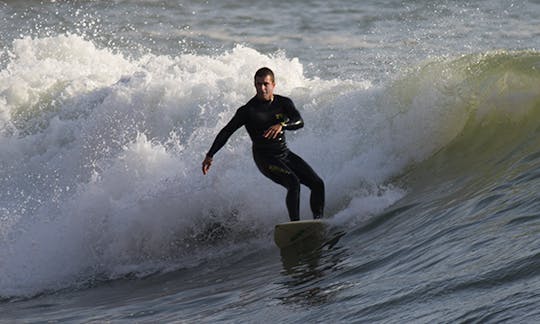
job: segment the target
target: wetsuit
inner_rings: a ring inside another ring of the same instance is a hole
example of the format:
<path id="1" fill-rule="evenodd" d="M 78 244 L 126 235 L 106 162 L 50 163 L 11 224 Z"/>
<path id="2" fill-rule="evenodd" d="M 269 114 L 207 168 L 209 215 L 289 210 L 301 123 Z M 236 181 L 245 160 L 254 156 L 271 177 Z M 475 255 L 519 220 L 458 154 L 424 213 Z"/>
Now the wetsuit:
<path id="1" fill-rule="evenodd" d="M 294 130 L 303 127 L 303 121 L 298 111 L 295 107 L 291 99 L 275 94 L 272 101 L 264 101 L 254 97 L 246 104 L 238 109 L 231 120 L 218 134 L 206 156 L 213 157 L 216 152 L 223 147 L 231 135 L 241 126 L 245 126 L 253 143 L 252 150 L 254 159 L 258 168 L 264 175 L 287 189 L 286 203 L 291 221 L 299 220 L 300 184 L 304 184 L 311 189 L 310 205 L 315 219 L 323 216 L 324 204 L 324 182 L 304 160 L 287 148 L 284 130 Z M 263 137 L 264 132 L 270 127 L 280 122 L 282 126 L 282 132 L 274 139 Z"/>

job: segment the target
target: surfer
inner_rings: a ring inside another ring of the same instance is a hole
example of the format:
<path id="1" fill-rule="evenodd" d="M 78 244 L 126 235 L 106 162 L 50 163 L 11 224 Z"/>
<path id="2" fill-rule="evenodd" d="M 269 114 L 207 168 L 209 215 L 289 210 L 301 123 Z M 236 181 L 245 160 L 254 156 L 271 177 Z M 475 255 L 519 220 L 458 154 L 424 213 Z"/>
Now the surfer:
<path id="1" fill-rule="evenodd" d="M 304 184 L 311 190 L 310 205 L 314 219 L 323 217 L 325 193 L 324 182 L 304 160 L 289 150 L 286 144 L 284 131 L 302 128 L 304 124 L 299 112 L 290 98 L 274 94 L 275 82 L 273 71 L 265 66 L 256 72 L 254 78 L 254 84 L 257 94 L 243 106 L 237 110 L 234 116 L 229 122 L 217 135 L 202 164 L 202 172 L 206 175 L 210 169 L 215 153 L 223 147 L 231 135 L 241 126 L 245 126 L 253 144 L 252 151 L 254 160 L 258 168 L 264 175 L 287 189 L 286 204 L 291 222 L 299 220 L 300 185 Z"/>

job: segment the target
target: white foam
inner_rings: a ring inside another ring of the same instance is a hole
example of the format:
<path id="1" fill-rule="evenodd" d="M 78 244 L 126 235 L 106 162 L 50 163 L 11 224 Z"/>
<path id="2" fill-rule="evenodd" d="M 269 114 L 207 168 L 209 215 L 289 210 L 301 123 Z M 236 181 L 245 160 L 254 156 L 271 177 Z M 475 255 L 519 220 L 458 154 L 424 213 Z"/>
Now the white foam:
<path id="1" fill-rule="evenodd" d="M 262 240 L 271 245 L 270 232 L 273 224 L 287 220 L 283 188 L 265 179 L 257 170 L 252 160 L 249 140 L 245 131 L 241 129 L 217 155 L 209 176 L 201 176 L 200 163 L 218 131 L 232 116 L 237 108 L 255 94 L 252 82 L 254 70 L 267 65 L 276 72 L 277 93 L 292 97 L 305 119 L 306 128 L 288 135 L 291 148 L 311 163 L 326 181 L 328 210 L 340 222 L 348 222 L 367 214 L 379 212 L 402 196 L 405 191 L 395 188 L 382 190 L 381 185 L 414 158 L 421 159 L 427 150 L 415 145 L 428 135 L 417 128 L 401 134 L 404 123 L 413 125 L 418 116 L 412 113 L 405 119 L 393 119 L 395 106 L 384 106 L 385 89 L 373 89 L 369 82 L 305 78 L 300 60 L 282 54 L 266 55 L 242 46 L 217 56 L 184 55 L 176 57 L 148 55 L 139 59 L 127 59 L 73 35 L 38 39 L 25 38 L 14 42 L 11 62 L 0 74 L 0 150 L 2 154 L 1 199 L 9 203 L 0 212 L 0 295 L 21 295 L 68 286 L 96 277 L 113 278 L 131 272 L 144 272 L 192 265 L 245 248 L 250 240 Z M 216 243 L 206 234 L 216 222 L 234 230 Z M 303 189 L 302 218 L 310 218 L 307 192 Z"/>

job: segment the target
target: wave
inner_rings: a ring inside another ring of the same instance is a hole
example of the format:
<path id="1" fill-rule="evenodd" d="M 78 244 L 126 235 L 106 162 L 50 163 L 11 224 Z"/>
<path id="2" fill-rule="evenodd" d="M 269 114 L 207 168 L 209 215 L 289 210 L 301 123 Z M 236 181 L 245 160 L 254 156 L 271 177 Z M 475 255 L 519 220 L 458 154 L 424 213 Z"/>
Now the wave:
<path id="1" fill-rule="evenodd" d="M 419 186 L 425 185 L 419 179 L 430 174 L 430 182 L 438 178 L 444 181 L 470 173 L 474 174 L 484 170 L 486 174 L 492 173 L 507 176 L 512 171 L 505 171 L 498 174 L 493 171 L 513 167 L 513 164 L 536 154 L 540 148 L 535 141 L 539 126 L 537 121 L 540 113 L 540 90 L 536 86 L 540 80 L 540 54 L 534 51 L 508 52 L 501 51 L 467 56 L 447 62 L 429 64 L 414 75 L 422 80 L 432 80 L 425 75 L 442 75 L 441 79 L 429 81 L 440 93 L 435 104 L 444 114 L 450 112 L 450 116 L 442 118 L 440 132 L 448 134 L 446 143 L 440 146 L 430 158 L 415 167 L 415 176 Z M 412 79 L 399 80 L 399 83 L 418 84 Z M 413 90 L 407 94 L 400 92 L 403 97 L 412 94 L 416 95 Z M 427 97 L 421 93 L 420 98 Z"/>
<path id="2" fill-rule="evenodd" d="M 0 73 L 0 148 L 2 152 L 1 191 L 0 255 L 1 259 L 0 296 L 31 294 L 75 285 L 98 278 L 111 279 L 134 273 L 141 274 L 173 268 L 191 267 L 210 259 L 222 257 L 261 244 L 268 246 L 272 224 L 286 220 L 281 189 L 264 182 L 251 161 L 249 143 L 246 136 L 236 135 L 222 151 L 211 175 L 202 177 L 200 163 L 218 129 L 226 123 L 237 107 L 253 95 L 252 72 L 265 64 L 276 70 L 279 90 L 296 98 L 297 105 L 304 107 L 306 117 L 317 122 L 319 105 L 312 98 L 328 98 L 368 84 L 305 78 L 299 60 L 286 58 L 284 54 L 264 55 L 240 45 L 230 52 L 215 56 L 184 55 L 176 57 L 149 55 L 136 59 L 129 59 L 74 35 L 37 38 L 28 37 L 14 41 L 9 54 L 10 61 Z M 309 140 L 309 135 L 304 135 L 303 154 L 313 159 L 322 148 Z"/>
<path id="3" fill-rule="evenodd" d="M 263 179 L 251 162 L 249 138 L 239 131 L 217 155 L 213 171 L 204 178 L 200 172 L 200 162 L 218 130 L 230 119 L 237 107 L 253 96 L 252 73 L 261 66 L 270 66 L 276 73 L 277 92 L 292 97 L 306 121 L 306 128 L 289 136 L 290 148 L 305 158 L 324 177 L 328 192 L 328 212 L 338 224 L 355 223 L 382 212 L 425 180 L 417 170 L 429 165 L 431 172 L 450 160 L 459 160 L 463 153 L 483 151 L 486 161 L 499 151 L 482 147 L 494 136 L 500 141 L 519 130 L 521 136 L 502 145 L 509 148 L 531 139 L 538 107 L 538 52 L 500 52 L 434 60 L 406 73 L 384 87 L 353 80 L 305 78 L 301 61 L 281 53 L 266 55 L 243 46 L 215 56 L 190 55 L 170 56 L 146 55 L 138 59 L 128 58 L 72 34 L 45 38 L 14 40 L 5 70 L 0 71 L 0 150 L 2 154 L 0 177 L 0 296 L 22 296 L 84 284 L 100 278 L 107 280 L 133 274 L 143 276 L 149 273 L 194 266 L 207 261 L 251 252 L 254 245 L 261 249 L 271 246 L 270 230 L 276 222 L 286 221 L 283 189 Z M 303 192 L 302 217 L 309 217 L 307 198 Z M 512 124 L 512 131 L 500 136 L 501 123 Z"/>

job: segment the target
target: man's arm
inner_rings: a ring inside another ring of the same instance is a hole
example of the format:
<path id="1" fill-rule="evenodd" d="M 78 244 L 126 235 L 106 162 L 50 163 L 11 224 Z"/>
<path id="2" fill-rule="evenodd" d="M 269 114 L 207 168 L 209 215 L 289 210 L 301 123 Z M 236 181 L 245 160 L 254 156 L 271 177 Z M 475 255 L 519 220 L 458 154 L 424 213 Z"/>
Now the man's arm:
<path id="1" fill-rule="evenodd" d="M 286 118 L 278 124 L 273 125 L 266 130 L 263 135 L 266 138 L 274 139 L 278 137 L 282 130 L 296 130 L 302 128 L 304 125 L 303 119 L 298 111 L 295 107 L 293 102 L 288 98 L 284 98 L 284 109 L 286 113 Z"/>
<path id="2" fill-rule="evenodd" d="M 223 129 L 219 132 L 214 141 L 210 149 L 207 153 L 202 163 L 202 171 L 205 176 L 208 172 L 213 160 L 213 156 L 224 146 L 232 134 L 239 128 L 244 125 L 244 119 L 240 109 L 238 109 L 235 115 Z"/>
<path id="3" fill-rule="evenodd" d="M 294 104 L 291 99 L 285 98 L 284 108 L 287 118 L 287 119 L 281 122 L 282 128 L 285 130 L 294 130 L 302 128 L 304 124 L 303 120 L 299 112 L 296 108 Z"/>

